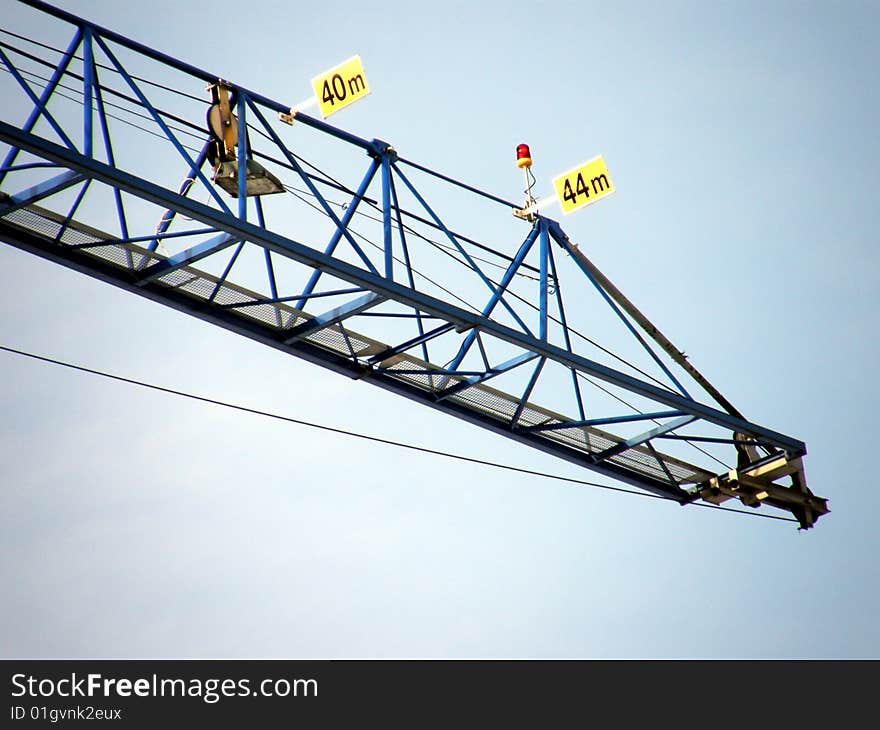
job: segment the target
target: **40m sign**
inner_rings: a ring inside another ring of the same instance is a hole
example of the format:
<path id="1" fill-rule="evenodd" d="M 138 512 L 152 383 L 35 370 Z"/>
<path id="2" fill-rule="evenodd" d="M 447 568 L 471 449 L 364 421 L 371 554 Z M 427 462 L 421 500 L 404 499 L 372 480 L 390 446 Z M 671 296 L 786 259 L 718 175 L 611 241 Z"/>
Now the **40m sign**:
<path id="1" fill-rule="evenodd" d="M 614 192 L 615 188 L 611 180 L 610 175 L 603 159 L 600 155 L 554 178 L 553 183 L 563 213 L 567 214 L 598 201 Z"/>
<path id="2" fill-rule="evenodd" d="M 313 78 L 311 83 L 323 117 L 325 118 L 370 94 L 370 88 L 367 82 L 360 56 L 355 55 L 342 63 Z"/>

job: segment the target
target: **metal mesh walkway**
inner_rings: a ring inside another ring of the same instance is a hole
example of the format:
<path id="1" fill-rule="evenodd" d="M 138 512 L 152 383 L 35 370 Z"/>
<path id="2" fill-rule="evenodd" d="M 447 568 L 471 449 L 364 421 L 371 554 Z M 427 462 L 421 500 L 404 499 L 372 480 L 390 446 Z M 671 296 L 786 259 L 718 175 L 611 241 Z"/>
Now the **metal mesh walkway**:
<path id="1" fill-rule="evenodd" d="M 30 205 L 0 216 L 0 235 L 13 240 L 17 230 L 39 238 L 44 245 L 54 246 L 79 259 L 91 259 L 118 269 L 120 277 L 135 281 L 132 275 L 166 259 L 162 255 L 131 243 L 115 243 L 112 236 L 34 205 Z M 189 297 L 202 308 L 223 309 L 226 318 L 237 317 L 259 326 L 273 339 L 283 342 L 285 332 L 314 319 L 311 315 L 284 303 L 264 303 L 268 297 L 190 266 L 186 266 L 156 277 L 153 284 Z M 477 383 L 445 397 L 457 406 L 497 421 L 500 426 L 509 427 L 518 410 L 517 428 L 558 424 L 575 420 L 531 402 L 520 409 L 520 397 Z M 674 457 L 654 451 L 644 446 L 637 446 L 610 457 L 609 462 L 634 475 L 668 482 L 667 469 L 679 486 L 701 483 L 712 477 L 712 473 Z M 389 345 L 356 333 L 341 324 L 334 324 L 308 333 L 301 339 L 311 345 L 366 366 L 361 360 L 387 350 Z M 440 381 L 445 389 L 463 381 L 461 377 L 437 375 L 438 366 L 404 353 L 383 364 L 383 374 L 430 394 L 441 394 Z M 593 427 L 580 426 L 534 433 L 538 439 L 554 442 L 583 455 L 585 460 L 622 442 L 622 438 Z"/>

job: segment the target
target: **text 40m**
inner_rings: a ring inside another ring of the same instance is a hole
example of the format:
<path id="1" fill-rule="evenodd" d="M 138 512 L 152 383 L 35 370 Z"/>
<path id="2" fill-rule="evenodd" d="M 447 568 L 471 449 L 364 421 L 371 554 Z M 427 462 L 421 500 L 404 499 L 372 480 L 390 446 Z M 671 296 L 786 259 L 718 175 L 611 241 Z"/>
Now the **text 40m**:
<path id="1" fill-rule="evenodd" d="M 362 74 L 359 73 L 346 79 L 338 73 L 334 73 L 332 77 L 325 79 L 322 88 L 322 102 L 333 105 L 338 101 L 342 103 L 349 95 L 354 96 L 366 90 L 366 83 Z"/>

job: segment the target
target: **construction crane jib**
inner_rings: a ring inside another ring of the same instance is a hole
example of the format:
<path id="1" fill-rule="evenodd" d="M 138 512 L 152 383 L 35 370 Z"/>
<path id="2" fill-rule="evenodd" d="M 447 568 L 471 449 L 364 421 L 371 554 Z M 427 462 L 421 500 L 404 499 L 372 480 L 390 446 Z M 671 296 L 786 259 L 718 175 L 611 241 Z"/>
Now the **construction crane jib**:
<path id="1" fill-rule="evenodd" d="M 787 512 L 806 530 L 830 510 L 806 485 L 803 442 L 746 419 L 543 211 L 552 201 L 533 197 L 532 152 L 524 143 L 517 148 L 516 165 L 525 172 L 525 201 L 518 204 L 406 158 L 382 139 L 365 139 L 303 112 L 309 104 L 286 105 L 39 0 L 20 0 L 68 35 L 69 43 L 58 49 L 8 28 L 0 48 L 0 95 L 0 241 L 341 374 L 354 378 L 681 505 L 738 501 L 746 506 Z M 615 191 L 604 161 L 598 156 L 553 181 L 563 212 L 590 204 Z M 313 79 L 315 93 L 334 111 L 371 93 L 358 56 Z M 493 245 L 467 231 L 474 220 L 493 222 Z"/>

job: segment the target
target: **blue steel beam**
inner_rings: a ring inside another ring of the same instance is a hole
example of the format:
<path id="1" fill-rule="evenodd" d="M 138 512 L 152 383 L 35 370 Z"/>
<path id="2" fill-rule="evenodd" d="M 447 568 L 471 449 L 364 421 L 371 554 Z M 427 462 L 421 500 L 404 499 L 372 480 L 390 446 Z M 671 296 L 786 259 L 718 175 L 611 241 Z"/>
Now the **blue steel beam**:
<path id="1" fill-rule="evenodd" d="M 76 34 L 64 59 L 65 68 L 81 39 L 81 29 L 85 27 L 91 28 L 93 35 L 128 49 L 136 53 L 209 84 L 217 83 L 222 77 L 152 48 L 90 21 L 40 0 L 18 0 L 19 2 L 66 22 L 76 27 Z M 368 151 L 373 150 L 375 141 L 369 141 L 300 112 L 296 112 L 295 118 L 297 122 L 311 127 Z M 235 85 L 235 89 L 246 96 L 250 104 L 257 104 L 277 113 L 290 114 L 290 108 L 270 98 L 239 85 Z M 64 72 L 60 66 L 56 73 L 55 86 Z M 51 84 L 43 94 L 48 98 L 54 88 Z M 4 167 L 10 163 L 7 159 Z"/>
<path id="2" fill-rule="evenodd" d="M 702 387 L 705 393 L 709 395 L 731 415 L 745 420 L 744 416 L 689 362 L 685 354 L 663 335 L 613 283 L 597 268 L 587 258 L 560 228 L 558 222 L 550 221 L 552 235 L 568 254 L 577 260 L 579 268 L 589 271 L 592 279 L 601 284 L 602 290 L 627 312 L 658 345 L 686 372 Z"/>
<path id="3" fill-rule="evenodd" d="M 618 416 L 570 421 L 556 424 L 531 426 L 526 429 L 534 432 L 559 430 L 589 426 L 606 425 L 664 418 L 684 415 L 679 411 L 661 411 L 663 412 L 646 413 Z"/>
<path id="4" fill-rule="evenodd" d="M 510 371 L 537 358 L 537 354 L 530 352 L 525 352 L 509 360 L 494 367 L 488 367 L 484 373 L 469 377 L 455 385 L 446 388 L 440 391 L 436 396 L 437 400 L 443 400 L 461 391 L 473 386 L 487 381 Z"/>
<path id="5" fill-rule="evenodd" d="M 518 423 L 520 417 L 527 403 L 532 391 L 536 384 L 539 376 L 547 360 L 547 357 L 541 357 L 538 362 L 518 404 L 517 408 L 510 421 L 510 427 L 513 431 L 519 428 Z"/>
<path id="6" fill-rule="evenodd" d="M 235 302 L 218 305 L 227 308 L 243 308 L 268 304 L 278 304 L 291 302 L 300 300 L 302 295 L 291 295 L 282 297 L 274 296 L 270 298 L 264 298 L 249 302 Z M 365 289 L 353 287 L 352 288 L 329 291 L 312 294 L 308 296 L 308 300 L 340 295 L 363 292 Z"/>
<path id="7" fill-rule="evenodd" d="M 251 102 L 250 106 L 256 117 L 263 125 L 265 131 L 284 155 L 291 168 L 296 172 L 323 209 L 325 213 L 333 222 L 338 232 L 345 236 L 349 243 L 367 267 L 374 273 L 378 272 L 349 231 L 347 226 L 344 226 L 326 199 L 318 190 L 309 176 L 283 143 L 275 131 L 268 123 L 258 107 Z M 376 156 L 381 156 L 383 148 L 388 146 L 384 143 L 374 140 L 367 148 Z M 369 184 L 365 175 L 365 182 L 361 182 L 363 187 Z"/>
<path id="8" fill-rule="evenodd" d="M 215 298 L 221 289 L 237 259 L 244 247 L 244 241 L 241 241 L 236 247 L 236 248 L 229 260 L 221 276 L 216 283 L 211 295 L 208 300 L 209 302 L 213 303 Z"/>
<path id="9" fill-rule="evenodd" d="M 670 379 L 684 396 L 690 398 L 689 393 L 641 335 L 605 290 L 596 280 L 594 276 L 578 257 L 572 256 L 577 266 L 593 285 L 610 307 L 631 333 Z M 557 243 L 570 254 L 572 253 L 565 236 L 558 233 L 558 225 L 555 229 L 552 225 L 550 229 Z"/>
<path id="10" fill-rule="evenodd" d="M 95 81 L 94 74 L 94 65 L 91 28 L 85 28 L 83 34 L 83 116 L 83 132 L 84 142 L 83 153 L 87 156 L 91 156 L 93 148 L 93 107 L 92 100 Z"/>
<path id="11" fill-rule="evenodd" d="M 96 64 L 92 51 L 90 64 L 95 84 L 94 90 L 99 121 L 101 128 L 107 160 L 111 166 L 115 166 L 115 156 L 107 120 L 107 116 Z M 120 191 L 114 188 L 113 192 L 121 234 L 126 239 L 129 235 L 127 219 Z M 158 246 L 158 241 L 156 241 L 154 248 Z M 88 46 L 91 48 L 91 38 Z"/>
<path id="12" fill-rule="evenodd" d="M 423 345 L 429 341 L 452 331 L 456 327 L 451 324 L 443 324 L 434 329 L 427 332 L 421 332 L 419 336 L 411 339 L 392 347 L 387 348 L 379 353 L 374 355 L 369 358 L 369 362 L 376 363 L 383 361 L 395 355 L 400 354 L 418 345 Z"/>
<path id="13" fill-rule="evenodd" d="M 626 440 L 592 457 L 597 461 L 601 461 L 612 457 L 634 447 L 645 443 L 656 437 L 683 427 L 697 420 L 696 416 L 687 415 L 676 419 L 668 424 L 659 425 L 652 429 L 639 435 Z"/>
<path id="14" fill-rule="evenodd" d="M 35 108 L 46 120 L 64 142 L 72 150 L 77 148 L 55 119 L 46 108 L 45 93 L 40 98 L 35 94 L 29 85 L 20 74 L 15 66 L 0 47 L 0 60 L 4 63 L 11 74 L 19 84 L 33 103 Z"/>
<path id="15" fill-rule="evenodd" d="M 141 236 L 126 236 L 114 238 L 110 238 L 97 242 L 91 242 L 68 244 L 73 248 L 87 249 L 126 243 L 139 244 L 143 243 L 150 244 L 155 240 L 155 234 L 150 234 Z M 161 236 L 162 240 L 188 237 L 189 236 L 202 235 L 217 232 L 213 229 L 207 228 L 200 228 L 198 229 L 179 231 L 172 233 L 166 233 Z M 5 210 L 1 212 L 5 215 Z"/>
<path id="16" fill-rule="evenodd" d="M 340 222 L 324 250 L 325 255 L 332 255 L 343 236 L 343 231 L 347 228 L 379 166 L 379 161 L 374 159 L 364 176 L 347 208 Z M 322 274 L 322 270 L 316 269 L 310 277 L 300 299 L 295 308 L 302 308 L 306 299 L 314 290 Z"/>
<path id="17" fill-rule="evenodd" d="M 82 39 L 82 31 L 78 26 L 73 37 L 40 97 L 40 103 L 35 106 L 22 128 L 23 132 L 30 132 L 40 118 L 41 110 L 50 98 L 67 69 Z M 0 168 L 0 183 L 2 183 L 8 168 L 18 156 L 19 150 L 14 148 L 9 151 Z"/>
<path id="18" fill-rule="evenodd" d="M 539 339 L 546 341 L 548 336 L 548 271 L 549 241 L 547 223 L 543 220 L 539 218 L 538 228 L 540 232 L 540 263 L 539 286 Z"/>
<path id="19" fill-rule="evenodd" d="M 192 264 L 216 253 L 240 241 L 241 240 L 226 232 L 222 232 L 208 240 L 200 243 L 188 249 L 172 255 L 161 261 L 143 270 L 139 283 L 144 284 L 155 280 L 171 272 Z"/>
<path id="20" fill-rule="evenodd" d="M 324 270 L 341 279 L 418 310 L 442 318 L 458 329 L 476 328 L 484 333 L 670 407 L 730 430 L 761 438 L 795 456 L 805 454 L 806 448 L 803 442 L 642 381 L 546 342 L 455 306 L 330 256 L 294 240 L 230 216 L 123 171 L 66 149 L 61 146 L 20 130 L 4 122 L 0 122 L 0 139 L 50 161 L 57 163 L 153 203 L 176 210 L 203 223 L 312 267 Z"/>
<path id="21" fill-rule="evenodd" d="M 393 279 L 393 258 L 391 224 L 391 172 L 390 168 L 391 156 L 387 151 L 383 151 L 381 158 L 382 209 L 383 237 L 385 278 Z"/>
<path id="22" fill-rule="evenodd" d="M 498 300 L 519 325 L 525 333 L 531 335 L 530 330 L 516 312 L 500 294 L 499 290 L 483 272 L 473 259 L 464 249 L 460 243 L 406 176 L 400 171 L 395 163 L 393 166 L 398 175 L 410 192 L 429 215 L 435 224 L 446 236 L 472 269 L 479 277 L 494 296 L 498 294 Z"/>
<path id="23" fill-rule="evenodd" d="M 391 206 L 394 210 L 400 243 L 404 259 L 404 263 L 407 275 L 407 280 L 410 288 L 415 290 L 416 286 L 406 234 L 406 228 L 403 222 L 401 211 L 393 176 L 390 176 Z M 415 310 L 417 318 L 417 329 L 421 337 L 425 335 L 425 318 L 420 310 Z M 427 342 L 422 342 L 420 346 L 423 360 L 428 363 L 431 359 L 429 353 Z M 430 376 L 429 381 L 430 387 L 434 388 L 434 379 Z"/>
<path id="24" fill-rule="evenodd" d="M 560 322 L 566 348 L 568 352 L 573 352 L 572 344 L 560 288 L 557 285 L 555 294 L 556 298 Z M 573 389 L 579 412 L 580 418 L 585 419 L 586 415 L 579 383 L 577 373 L 573 368 L 568 368 L 571 374 Z M 552 247 L 549 247 L 548 254 L 550 269 L 554 281 L 558 281 L 555 259 L 553 253 Z"/>
<path id="25" fill-rule="evenodd" d="M 678 483 L 666 463 L 666 462 L 656 450 L 649 440 L 645 445 L 654 457 L 666 475 L 671 484 L 678 487 Z"/>
<path id="26" fill-rule="evenodd" d="M 376 306 L 386 301 L 384 297 L 371 292 L 311 319 L 307 322 L 292 328 L 286 331 L 285 344 L 289 344 L 327 327 L 337 324 L 368 309 Z"/>
<path id="27" fill-rule="evenodd" d="M 55 241 L 60 242 L 62 241 L 65 233 L 69 228 L 73 221 L 77 211 L 88 189 L 93 181 L 88 178 L 85 183 L 80 189 L 63 222 L 54 238 Z"/>
<path id="28" fill-rule="evenodd" d="M 238 217 L 242 220 L 246 220 L 247 216 L 246 180 L 247 174 L 246 162 L 247 148 L 246 103 L 247 96 L 244 92 L 238 91 L 237 98 L 238 115 L 237 136 L 238 141 L 237 148 L 237 157 L 238 177 L 237 181 Z"/>
<path id="29" fill-rule="evenodd" d="M 35 203 L 81 182 L 85 181 L 85 175 L 72 171 L 65 171 L 47 180 L 32 186 L 19 192 L 8 196 L 7 200 L 0 205 L 0 214 L 7 214 L 13 211 Z"/>
<path id="30" fill-rule="evenodd" d="M 231 215 L 231 211 L 226 203 L 216 190 L 214 185 L 210 184 L 198 167 L 168 126 L 162 117 L 142 92 L 132 77 L 117 59 L 101 36 L 97 35 L 95 40 L 116 69 L 134 93 L 140 103 L 153 119 L 180 155 L 189 165 L 191 170 L 196 170 L 196 175 L 223 211 Z"/>
<path id="31" fill-rule="evenodd" d="M 517 254 L 505 272 L 498 286 L 494 290 L 492 296 L 480 315 L 484 317 L 489 317 L 498 303 L 503 301 L 503 294 L 509 285 L 520 265 L 524 260 L 529 252 L 539 232 L 537 225 L 530 232 L 522 244 Z M 460 365 L 475 341 L 477 331 L 473 331 L 468 334 L 451 363 L 450 367 L 454 370 Z"/>

